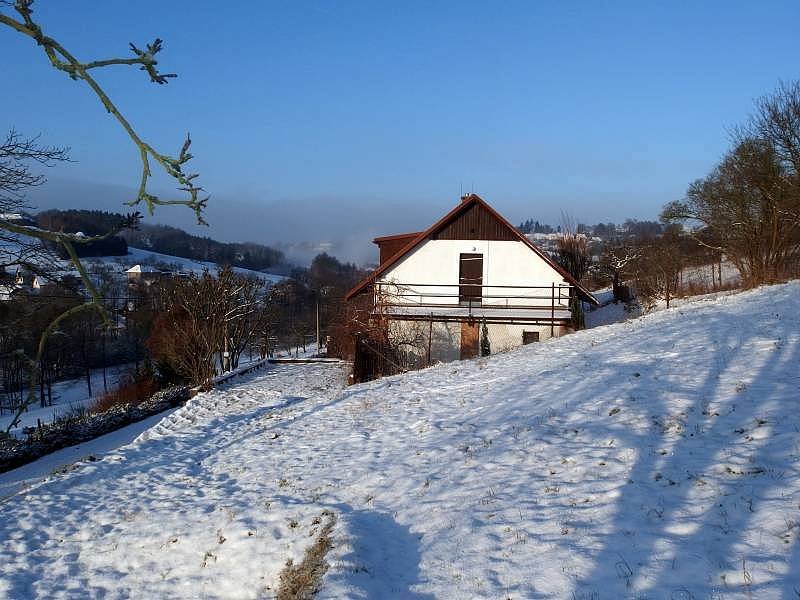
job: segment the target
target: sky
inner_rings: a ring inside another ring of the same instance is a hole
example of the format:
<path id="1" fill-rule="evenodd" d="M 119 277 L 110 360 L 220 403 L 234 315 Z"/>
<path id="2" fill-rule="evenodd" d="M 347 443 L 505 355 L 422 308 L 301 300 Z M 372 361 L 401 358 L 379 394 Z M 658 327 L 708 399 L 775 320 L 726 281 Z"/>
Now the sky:
<path id="1" fill-rule="evenodd" d="M 284 247 L 300 260 L 322 248 L 346 260 L 375 260 L 378 251 L 369 241 L 375 236 L 424 229 L 458 202 L 460 193 L 476 192 L 514 223 L 530 218 L 557 225 L 563 212 L 584 223 L 656 218 L 665 203 L 682 197 L 689 183 L 709 172 L 729 146 L 729 131 L 752 111 L 754 99 L 773 90 L 781 80 L 798 80 L 800 3 L 795 1 L 657 2 L 347 2 L 159 0 L 121 1 L 35 0 L 35 15 L 45 31 L 82 60 L 128 56 L 128 41 L 141 46 L 157 36 L 165 40 L 159 67 L 180 76 L 163 86 L 151 84 L 143 72 L 119 66 L 94 73 L 141 136 L 162 152 L 176 153 L 188 131 L 193 139 L 194 168 L 209 195 L 208 228 L 196 228 L 189 210 L 167 207 L 146 220 L 176 225 L 222 240 L 259 242 Z M 135 147 L 84 85 L 51 68 L 40 48 L 16 32 L 0 26 L 2 69 L 0 126 L 71 148 L 73 162 L 47 170 L 49 182 L 29 196 L 37 208 L 70 207 L 121 210 L 137 186 L 140 168 Z M 169 193 L 168 181 L 156 180 L 154 190 Z"/>

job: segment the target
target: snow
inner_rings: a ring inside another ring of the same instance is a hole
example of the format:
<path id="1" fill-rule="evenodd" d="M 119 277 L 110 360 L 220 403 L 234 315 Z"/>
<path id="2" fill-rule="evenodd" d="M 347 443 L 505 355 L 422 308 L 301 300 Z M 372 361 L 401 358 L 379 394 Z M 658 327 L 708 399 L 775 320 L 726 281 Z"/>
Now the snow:
<path id="1" fill-rule="evenodd" d="M 127 256 L 86 257 L 81 260 L 91 275 L 96 266 L 110 267 L 116 270 L 121 277 L 126 272 L 155 272 L 159 270 L 152 265 L 167 265 L 171 269 L 179 272 L 200 274 L 205 270 L 215 273 L 218 267 L 215 262 L 201 261 L 168 255 L 134 247 L 129 247 Z M 241 275 L 258 278 L 269 283 L 278 283 L 286 279 L 286 277 L 238 267 L 233 267 L 233 271 Z M 69 260 L 55 259 L 52 266 L 60 271 L 62 276 L 69 274 L 77 276 L 77 272 Z M 0 246 L 0 257 L 5 257 L 8 261 L 19 254 L 19 246 L 13 242 Z M 13 272 L 16 265 L 8 265 L 7 271 Z M 133 271 L 134 267 L 139 267 L 139 271 Z"/>
<path id="2" fill-rule="evenodd" d="M 621 322 L 634 317 L 640 316 L 641 312 L 640 308 L 636 305 L 628 305 L 623 302 L 611 302 L 585 312 L 585 324 L 587 328 L 592 328 Z"/>
<path id="3" fill-rule="evenodd" d="M 49 423 L 77 408 L 87 407 L 107 393 L 103 383 L 103 374 L 102 369 L 93 369 L 91 373 L 93 395 L 89 396 L 85 377 L 56 382 L 52 385 L 53 405 L 41 408 L 38 402 L 33 405 L 20 416 L 20 423 L 10 433 L 20 438 L 24 437 L 21 429 L 31 426 L 36 426 L 38 421 Z M 109 391 L 117 388 L 124 377 L 132 373 L 134 369 L 134 363 L 130 363 L 106 368 L 106 380 Z M 0 431 L 5 431 L 12 419 L 15 413 L 7 410 L 0 417 Z"/>
<path id="4" fill-rule="evenodd" d="M 201 261 L 173 256 L 129 246 L 127 256 L 121 257 L 106 257 L 101 260 L 107 263 L 120 263 L 126 266 L 134 266 L 144 264 L 166 264 L 182 272 L 200 274 L 205 270 L 215 273 L 218 267 L 215 262 Z M 249 269 L 234 267 L 233 271 L 239 274 L 259 278 L 270 283 L 277 283 L 287 278 L 282 276 L 265 273 Z M 86 259 L 90 262 L 95 259 Z"/>
<path id="5" fill-rule="evenodd" d="M 125 271 L 127 273 L 131 273 L 135 274 L 142 273 L 160 273 L 160 271 L 154 267 L 150 266 L 143 266 L 137 264 L 130 268 Z"/>
<path id="6" fill-rule="evenodd" d="M 586 308 L 585 317 L 585 327 L 590 328 L 621 322 L 641 315 L 641 308 L 637 305 L 624 303 L 615 301 L 612 287 L 609 287 L 591 292 L 598 301 L 600 306 L 594 306 L 583 303 Z"/>
<path id="7" fill-rule="evenodd" d="M 688 267 L 682 270 L 681 281 L 683 285 L 693 284 L 711 289 L 715 288 L 715 279 L 719 278 L 719 273 L 716 269 L 718 264 L 709 264 L 707 265 Z M 729 287 L 741 284 L 741 277 L 739 271 L 731 261 L 726 259 L 721 262 L 722 268 L 722 281 L 723 285 Z M 712 279 L 712 273 L 713 271 L 714 279 Z"/>
<path id="8" fill-rule="evenodd" d="M 89 441 L 62 449 L 47 455 L 33 462 L 6 473 L 0 473 L 0 501 L 39 483 L 42 479 L 52 475 L 56 471 L 73 469 L 81 466 L 74 463 L 84 460 L 92 461 L 88 457 L 96 457 L 130 443 L 138 437 L 142 432 L 158 423 L 174 411 L 170 411 L 152 416 Z"/>
<path id="9" fill-rule="evenodd" d="M 693 598 L 794 598 L 800 588 L 800 413 L 796 410 L 800 383 L 799 282 L 687 303 L 625 322 L 592 329 L 484 359 L 448 364 L 343 389 L 344 368 L 329 364 L 277 365 L 200 395 L 103 459 L 49 476 L 5 501 L 0 529 L 0 595 L 10 598 L 130 597 L 211 598 L 272 597 L 287 559 L 297 562 L 313 542 L 325 509 L 338 517 L 319 598 Z"/>
<path id="10" fill-rule="evenodd" d="M 39 421 L 44 424 L 52 422 L 78 408 L 89 408 L 91 404 L 104 396 L 107 391 L 103 384 L 102 369 L 93 369 L 91 373 L 93 394 L 89 396 L 85 376 L 52 384 L 53 405 L 41 408 L 38 402 L 21 415 L 19 424 L 9 432 L 19 438 L 24 438 L 23 429 L 27 427 L 36 426 Z M 130 363 L 106 368 L 106 379 L 109 391 L 118 388 L 125 377 L 133 375 L 135 364 Z M 296 348 L 296 352 L 284 349 L 276 350 L 274 354 L 275 359 L 296 356 L 302 358 L 314 357 L 317 353 L 316 343 L 308 343 L 304 352 L 301 347 Z M 251 358 L 246 354 L 240 359 L 240 367 L 233 372 L 225 373 L 225 379 L 253 368 L 264 362 L 256 355 Z M 5 410 L 0 416 L 0 431 L 5 431 L 14 416 L 15 411 Z"/>

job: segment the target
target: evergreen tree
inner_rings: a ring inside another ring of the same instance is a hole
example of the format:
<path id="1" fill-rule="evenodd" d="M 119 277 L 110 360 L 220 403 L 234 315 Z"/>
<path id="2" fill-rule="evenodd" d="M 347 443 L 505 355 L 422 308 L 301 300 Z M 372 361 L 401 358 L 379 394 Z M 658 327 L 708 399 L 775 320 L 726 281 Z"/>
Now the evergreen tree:
<path id="1" fill-rule="evenodd" d="M 480 353 L 482 357 L 489 356 L 491 353 L 491 348 L 489 338 L 487 323 L 484 318 L 481 326 L 480 339 Z"/>

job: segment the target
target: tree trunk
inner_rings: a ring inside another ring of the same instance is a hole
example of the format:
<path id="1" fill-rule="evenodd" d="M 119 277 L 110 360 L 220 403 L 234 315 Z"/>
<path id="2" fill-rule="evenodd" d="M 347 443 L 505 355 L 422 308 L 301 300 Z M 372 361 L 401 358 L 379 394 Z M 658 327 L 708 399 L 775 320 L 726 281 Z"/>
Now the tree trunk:
<path id="1" fill-rule="evenodd" d="M 41 359 L 39 367 L 39 373 L 40 395 L 40 405 L 42 408 L 46 407 L 45 388 L 45 383 L 44 376 L 45 378 L 44 369 L 44 361 Z"/>

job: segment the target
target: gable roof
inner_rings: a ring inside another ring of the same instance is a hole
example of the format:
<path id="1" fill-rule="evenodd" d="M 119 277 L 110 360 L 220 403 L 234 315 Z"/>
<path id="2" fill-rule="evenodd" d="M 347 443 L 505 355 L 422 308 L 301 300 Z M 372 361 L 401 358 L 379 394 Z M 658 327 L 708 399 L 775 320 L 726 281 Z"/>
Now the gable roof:
<path id="1" fill-rule="evenodd" d="M 579 297 L 593 304 L 599 305 L 597 299 L 587 290 L 582 286 L 565 270 L 540 249 L 481 198 L 473 193 L 464 197 L 460 203 L 428 229 L 420 233 L 393 255 L 383 262 L 367 277 L 360 282 L 346 294 L 345 300 L 348 301 L 364 290 L 381 275 L 425 241 L 433 238 L 438 234 L 451 228 L 458 218 L 475 209 L 487 211 L 497 223 L 498 227 L 496 233 L 501 235 L 495 239 L 517 240 L 522 242 L 578 290 Z"/>

